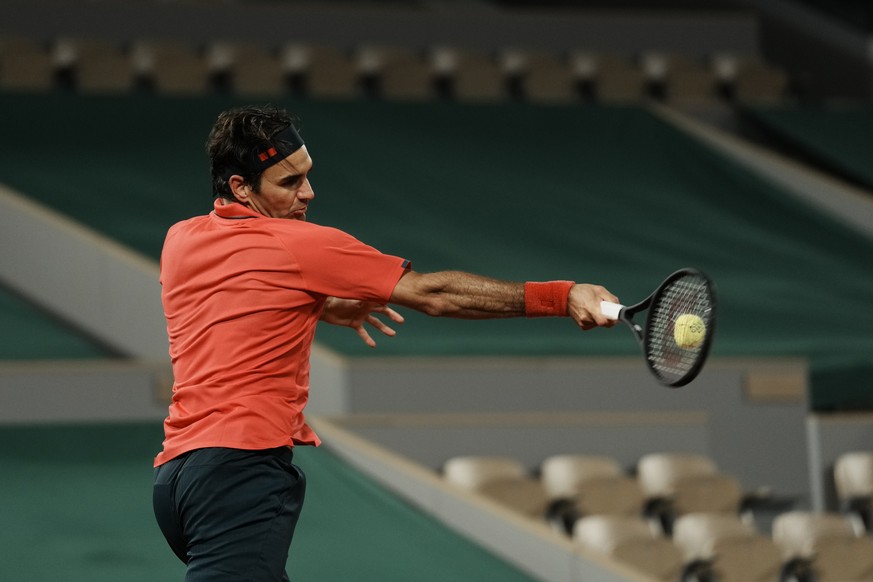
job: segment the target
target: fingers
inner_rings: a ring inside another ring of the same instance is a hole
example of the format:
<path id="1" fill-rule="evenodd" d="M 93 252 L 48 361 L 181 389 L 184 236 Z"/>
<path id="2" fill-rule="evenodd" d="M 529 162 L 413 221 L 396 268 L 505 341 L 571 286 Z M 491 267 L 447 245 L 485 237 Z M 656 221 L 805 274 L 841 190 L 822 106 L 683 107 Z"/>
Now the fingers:
<path id="1" fill-rule="evenodd" d="M 364 342 L 368 346 L 372 348 L 376 348 L 376 342 L 372 338 L 367 331 L 363 326 L 356 327 L 356 331 L 359 336 Z"/>
<path id="2" fill-rule="evenodd" d="M 389 307 L 384 305 L 373 307 L 372 311 L 381 313 L 387 316 L 388 318 L 396 323 L 403 323 L 405 320 L 402 315 L 393 309 Z"/>
<path id="3" fill-rule="evenodd" d="M 366 317 L 353 326 L 359 336 L 369 347 L 373 348 L 377 345 L 364 326 L 364 321 L 380 332 L 385 335 L 391 337 L 395 336 L 397 332 L 391 327 L 371 313 L 376 312 L 386 315 L 391 320 L 397 323 L 403 323 L 405 320 L 400 314 L 392 309 L 385 306 L 374 306 Z"/>
<path id="4" fill-rule="evenodd" d="M 600 327 L 607 328 L 611 328 L 616 324 L 616 320 L 602 319 L 599 317 L 595 318 L 593 317 L 581 318 L 576 322 L 582 330 L 586 331 Z"/>
<path id="5" fill-rule="evenodd" d="M 569 300 L 569 312 L 578 326 L 585 331 L 599 327 L 611 328 L 616 324 L 616 320 L 609 319 L 604 315 L 600 306 L 602 301 L 607 301 L 619 304 L 619 298 L 600 285 L 578 284 L 573 287 Z"/>
<path id="6" fill-rule="evenodd" d="M 599 327 L 612 327 L 615 322 L 607 318 L 597 309 L 593 311 L 584 311 L 580 313 L 578 318 L 574 318 L 581 329 L 587 331 Z"/>
<path id="7" fill-rule="evenodd" d="M 376 329 L 385 335 L 390 336 L 396 335 L 396 331 L 377 318 L 370 314 L 367 318 L 367 322 L 371 325 Z"/>

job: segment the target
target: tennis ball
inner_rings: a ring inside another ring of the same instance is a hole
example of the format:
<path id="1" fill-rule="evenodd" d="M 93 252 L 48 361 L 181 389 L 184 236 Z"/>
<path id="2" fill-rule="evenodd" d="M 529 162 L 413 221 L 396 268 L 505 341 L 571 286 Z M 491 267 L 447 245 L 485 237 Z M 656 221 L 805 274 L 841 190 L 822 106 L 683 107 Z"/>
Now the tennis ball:
<path id="1" fill-rule="evenodd" d="M 706 334 L 706 327 L 704 322 L 699 316 L 691 314 L 682 314 L 676 320 L 674 326 L 674 338 L 676 343 L 680 348 L 687 349 L 697 348 L 702 344 Z"/>

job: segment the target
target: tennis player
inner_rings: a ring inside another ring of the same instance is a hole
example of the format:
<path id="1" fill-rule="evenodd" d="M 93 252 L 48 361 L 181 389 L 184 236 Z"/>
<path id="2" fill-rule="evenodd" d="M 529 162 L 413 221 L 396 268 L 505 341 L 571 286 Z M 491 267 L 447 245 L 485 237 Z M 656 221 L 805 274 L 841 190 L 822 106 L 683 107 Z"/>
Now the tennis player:
<path id="1" fill-rule="evenodd" d="M 213 212 L 177 223 L 168 231 L 161 256 L 161 283 L 175 383 L 162 450 L 155 459 L 154 506 L 157 521 L 174 553 L 187 565 L 186 581 L 288 581 L 285 565 L 305 494 L 305 474 L 292 462 L 294 446 L 319 444 L 319 439 L 303 418 L 308 396 L 311 346 L 318 322 L 350 327 L 371 347 L 376 345 L 366 326 L 390 337 L 403 319 L 389 304 L 410 308 L 434 316 L 473 319 L 552 316 L 569 317 L 582 329 L 615 325 L 601 314 L 599 302 L 619 300 L 601 286 L 562 281 L 540 282 L 508 282 L 463 272 L 420 273 L 412 270 L 410 260 L 382 253 L 339 230 L 306 221 L 314 194 L 308 177 L 314 163 L 288 112 L 274 107 L 243 107 L 220 114 L 207 140 L 215 198 Z"/>

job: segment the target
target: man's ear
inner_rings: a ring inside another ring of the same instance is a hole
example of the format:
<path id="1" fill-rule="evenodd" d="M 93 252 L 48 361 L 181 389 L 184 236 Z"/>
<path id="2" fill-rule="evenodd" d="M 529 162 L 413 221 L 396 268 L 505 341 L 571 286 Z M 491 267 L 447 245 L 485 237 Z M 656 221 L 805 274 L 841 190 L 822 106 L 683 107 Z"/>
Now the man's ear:
<path id="1" fill-rule="evenodd" d="M 244 204 L 249 200 L 250 194 L 250 187 L 242 176 L 234 174 L 228 180 L 228 184 L 233 194 L 237 201 Z"/>

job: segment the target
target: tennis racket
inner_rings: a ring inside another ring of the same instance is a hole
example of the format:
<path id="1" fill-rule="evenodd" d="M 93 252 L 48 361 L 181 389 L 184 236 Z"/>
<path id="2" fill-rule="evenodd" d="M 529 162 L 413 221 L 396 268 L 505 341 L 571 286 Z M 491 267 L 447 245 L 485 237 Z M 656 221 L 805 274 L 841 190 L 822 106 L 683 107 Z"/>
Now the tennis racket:
<path id="1" fill-rule="evenodd" d="M 629 326 L 642 348 L 648 368 L 661 384 L 672 387 L 678 387 L 688 384 L 699 374 L 707 358 L 714 335 L 716 320 L 716 299 L 714 285 L 707 275 L 695 269 L 687 268 L 675 272 L 665 279 L 651 295 L 635 305 L 627 306 L 605 301 L 600 304 L 605 316 L 611 319 L 620 320 Z M 646 318 L 643 326 L 637 323 L 634 318 L 639 315 Z"/>

